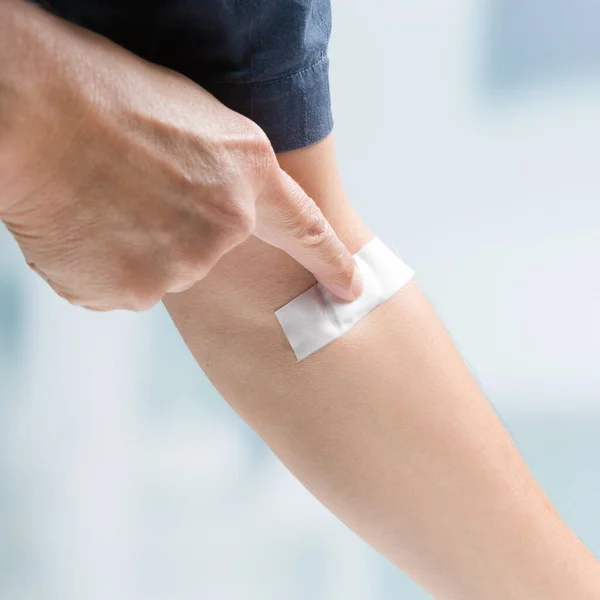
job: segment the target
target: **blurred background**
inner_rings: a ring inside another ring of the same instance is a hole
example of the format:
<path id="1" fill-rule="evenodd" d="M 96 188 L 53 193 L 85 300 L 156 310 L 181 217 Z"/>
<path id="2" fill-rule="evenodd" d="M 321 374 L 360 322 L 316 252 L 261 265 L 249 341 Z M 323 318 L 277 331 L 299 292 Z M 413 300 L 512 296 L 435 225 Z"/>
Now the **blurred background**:
<path id="1" fill-rule="evenodd" d="M 370 0 L 335 0 L 331 75 L 340 165 L 347 188 L 364 219 L 382 238 L 402 251 L 533 471 L 567 522 L 594 552 L 600 557 L 600 254 L 600 4 L 592 0 Z M 92 314 L 65 304 L 26 268 L 10 235 L 0 230 L 0 597 L 6 600 L 154 599 L 421 600 L 429 597 L 340 524 L 309 495 L 222 400 L 193 361 L 162 306 L 144 314 Z"/>

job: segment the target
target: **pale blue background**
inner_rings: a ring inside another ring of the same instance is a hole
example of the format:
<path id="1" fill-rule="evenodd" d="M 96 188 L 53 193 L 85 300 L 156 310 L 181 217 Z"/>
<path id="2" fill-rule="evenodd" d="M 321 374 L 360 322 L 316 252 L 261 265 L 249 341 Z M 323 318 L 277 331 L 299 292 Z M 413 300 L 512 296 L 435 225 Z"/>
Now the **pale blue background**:
<path id="1" fill-rule="evenodd" d="M 566 520 L 600 557 L 600 316 L 600 176 L 600 12 L 593 0 L 418 0 L 334 1 L 334 34 L 331 51 L 336 130 L 342 174 L 353 201 L 372 229 L 403 252 L 534 472 Z M 99 315 L 72 308 L 56 297 L 25 266 L 9 235 L 0 231 L 0 597 L 7 600 L 155 599 L 264 600 L 418 600 L 428 597 L 331 517 L 283 468 L 213 390 L 184 347 L 162 307 L 142 315 Z"/>

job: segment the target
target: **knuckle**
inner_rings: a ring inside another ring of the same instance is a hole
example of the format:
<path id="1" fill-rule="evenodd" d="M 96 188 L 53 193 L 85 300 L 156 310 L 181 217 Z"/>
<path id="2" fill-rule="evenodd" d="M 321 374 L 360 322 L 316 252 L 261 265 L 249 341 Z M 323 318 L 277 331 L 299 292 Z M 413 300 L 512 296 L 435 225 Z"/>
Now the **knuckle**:
<path id="1" fill-rule="evenodd" d="M 186 291 L 192 287 L 197 282 L 197 278 L 191 278 L 187 279 L 180 279 L 172 282 L 165 292 L 171 294 L 176 293 L 180 293 Z"/>
<path id="2" fill-rule="evenodd" d="M 308 251 L 318 254 L 322 263 L 327 265 L 331 274 L 335 274 L 333 278 L 341 287 L 349 287 L 355 276 L 355 262 L 351 254 L 339 240 L 330 224 L 322 214 L 319 208 L 311 203 L 307 203 L 304 209 L 299 226 L 293 232 L 295 239 Z"/>
<path id="3" fill-rule="evenodd" d="M 165 291 L 164 281 L 165 277 L 158 274 L 152 269 L 149 269 L 147 264 L 139 259 L 131 262 L 122 270 L 120 279 L 115 287 L 119 292 L 115 303 L 120 308 L 136 312 L 143 312 L 148 310 L 160 301 Z M 160 268 L 156 270 L 160 273 Z"/>
<path id="4" fill-rule="evenodd" d="M 234 190 L 230 190 L 224 197 L 217 208 L 218 216 L 212 223 L 213 229 L 220 234 L 220 237 L 240 241 L 245 239 L 254 232 L 256 221 L 256 212 L 253 204 L 237 196 Z"/>
<path id="5" fill-rule="evenodd" d="M 178 293 L 187 290 L 200 280 L 204 279 L 210 270 L 210 266 L 208 258 L 205 251 L 200 250 L 194 254 L 189 254 L 177 261 L 171 266 L 170 273 L 165 286 L 165 293 Z"/>
<path id="6" fill-rule="evenodd" d="M 129 294 L 125 302 L 124 308 L 136 312 L 144 312 L 151 309 L 153 307 L 161 300 L 163 294 L 143 294 L 135 293 L 133 294 Z"/>
<path id="7" fill-rule="evenodd" d="M 246 238 L 254 231 L 256 218 L 255 200 L 251 183 L 245 178 L 238 175 L 219 183 L 217 187 L 202 194 L 199 204 L 198 213 L 193 220 L 204 229 L 223 238 L 230 238 L 240 241 Z M 188 228 L 193 224 L 189 222 Z"/>
<path id="8" fill-rule="evenodd" d="M 258 124 L 251 120 L 246 118 L 245 121 L 246 126 L 245 129 L 246 138 L 259 149 L 266 151 L 272 148 L 268 138 L 268 137 L 262 128 Z"/>
<path id="9" fill-rule="evenodd" d="M 255 173 L 261 177 L 271 170 L 276 163 L 275 153 L 269 139 L 264 131 L 256 123 L 249 121 L 247 137 L 248 145 L 248 154 Z"/>
<path id="10" fill-rule="evenodd" d="M 168 287 L 179 284 L 182 281 L 193 280 L 197 281 L 204 278 L 208 273 L 212 265 L 211 248 L 204 245 L 197 244 L 193 249 L 189 250 L 176 261 L 174 263 L 170 271 L 169 283 Z"/>
<path id="11" fill-rule="evenodd" d="M 299 226 L 296 227 L 293 233 L 295 238 L 307 249 L 316 250 L 322 249 L 331 241 L 331 228 L 327 222 L 322 216 L 318 210 L 309 206 L 303 212 Z"/>

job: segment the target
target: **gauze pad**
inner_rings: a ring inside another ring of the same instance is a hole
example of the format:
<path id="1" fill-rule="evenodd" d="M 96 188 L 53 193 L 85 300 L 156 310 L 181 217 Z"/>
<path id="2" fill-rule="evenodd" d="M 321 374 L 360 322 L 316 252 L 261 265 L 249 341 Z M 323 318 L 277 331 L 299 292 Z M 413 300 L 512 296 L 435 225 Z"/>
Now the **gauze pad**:
<path id="1" fill-rule="evenodd" d="M 360 297 L 350 303 L 336 298 L 320 284 L 315 285 L 275 312 L 277 318 L 296 356 L 299 361 L 340 337 L 377 306 L 392 296 L 412 278 L 414 271 L 409 267 L 376 237 L 353 256 L 364 279 L 364 292 Z"/>

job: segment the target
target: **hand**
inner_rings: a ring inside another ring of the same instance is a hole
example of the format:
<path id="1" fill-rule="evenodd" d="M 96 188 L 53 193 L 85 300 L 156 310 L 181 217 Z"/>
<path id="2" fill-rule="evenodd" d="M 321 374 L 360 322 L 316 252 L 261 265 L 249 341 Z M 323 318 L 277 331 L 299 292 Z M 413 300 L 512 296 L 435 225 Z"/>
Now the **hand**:
<path id="1" fill-rule="evenodd" d="M 29 265 L 60 295 L 76 305 L 102 310 L 121 308 L 143 310 L 155 305 L 165 293 L 183 291 L 204 277 L 223 255 L 253 234 L 290 254 L 335 294 L 349 301 L 361 293 L 360 279 L 354 275 L 355 262 L 314 203 L 291 178 L 280 169 L 268 138 L 256 124 L 227 108 L 185 77 L 147 63 L 103 38 L 55 18 L 24 2 L 0 2 L 0 216 L 19 244 Z"/>

